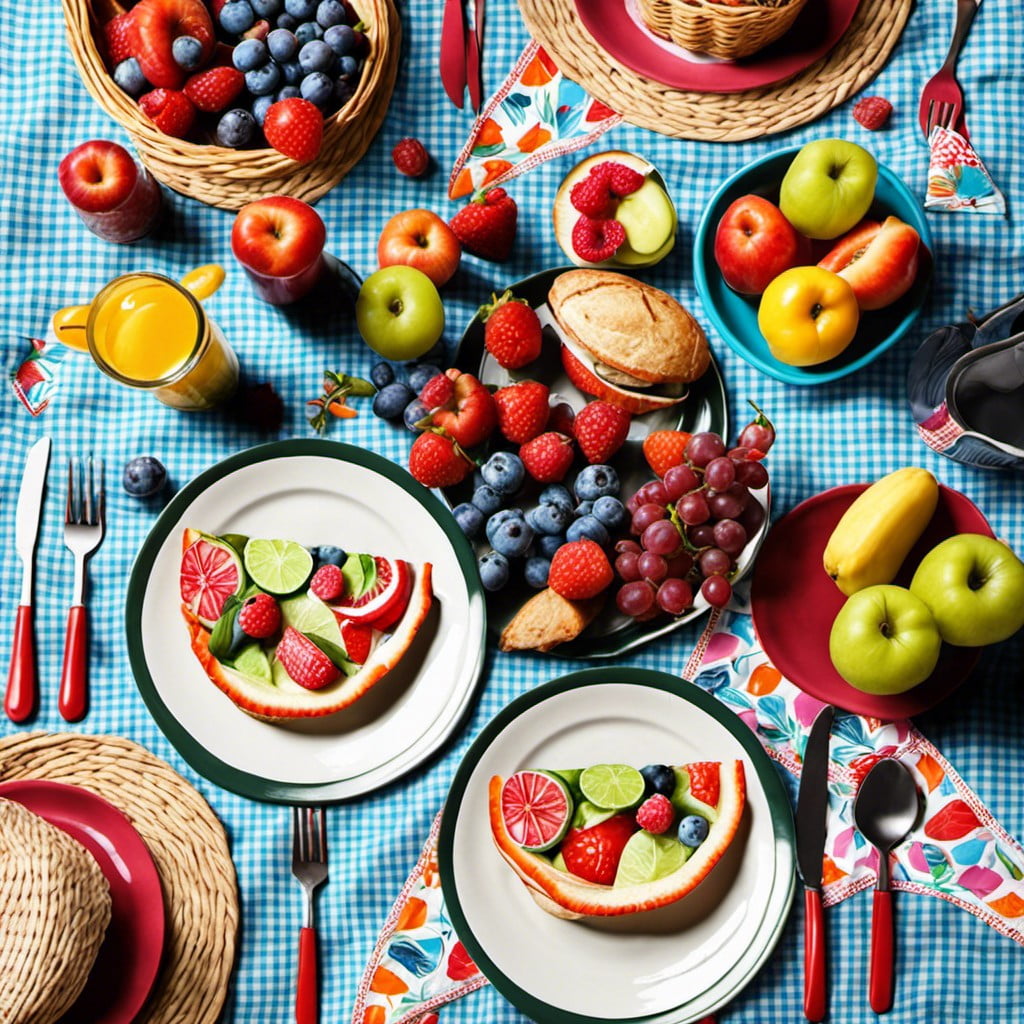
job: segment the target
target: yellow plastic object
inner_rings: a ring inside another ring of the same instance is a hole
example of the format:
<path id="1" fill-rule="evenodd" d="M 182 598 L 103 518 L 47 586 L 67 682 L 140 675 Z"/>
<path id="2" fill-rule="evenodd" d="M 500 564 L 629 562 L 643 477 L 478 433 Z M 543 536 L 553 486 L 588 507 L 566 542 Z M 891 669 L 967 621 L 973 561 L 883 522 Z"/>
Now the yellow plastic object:
<path id="1" fill-rule="evenodd" d="M 78 351 L 87 352 L 88 348 L 86 340 L 86 325 L 90 307 L 86 305 L 63 307 L 52 316 L 50 326 L 50 333 L 60 342 L 68 347 Z"/>
<path id="2" fill-rule="evenodd" d="M 181 285 L 200 301 L 204 300 L 216 292 L 221 286 L 225 278 L 225 270 L 221 265 L 211 263 L 196 268 L 182 277 L 180 281 Z"/>

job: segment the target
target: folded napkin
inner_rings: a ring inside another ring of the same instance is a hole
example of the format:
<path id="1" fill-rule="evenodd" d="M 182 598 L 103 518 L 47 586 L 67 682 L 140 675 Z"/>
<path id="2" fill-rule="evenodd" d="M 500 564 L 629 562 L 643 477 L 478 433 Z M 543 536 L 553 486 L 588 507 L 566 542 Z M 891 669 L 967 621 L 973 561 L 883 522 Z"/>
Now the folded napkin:
<path id="1" fill-rule="evenodd" d="M 930 158 L 927 189 L 924 205 L 926 210 L 949 212 L 962 211 L 1005 216 L 1005 201 L 974 148 L 965 136 L 949 128 L 935 126 L 929 138 Z"/>
<path id="2" fill-rule="evenodd" d="M 69 350 L 55 340 L 48 342 L 38 339 L 26 339 L 31 347 L 29 351 L 9 374 L 11 386 L 20 403 L 34 417 L 40 415 L 47 407 L 58 390 L 58 368 Z"/>

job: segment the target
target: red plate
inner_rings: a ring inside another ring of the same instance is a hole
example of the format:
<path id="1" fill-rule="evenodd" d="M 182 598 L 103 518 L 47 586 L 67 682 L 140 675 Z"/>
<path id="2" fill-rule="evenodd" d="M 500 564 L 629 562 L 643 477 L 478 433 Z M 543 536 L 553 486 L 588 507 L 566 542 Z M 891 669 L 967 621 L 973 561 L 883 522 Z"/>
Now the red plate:
<path id="1" fill-rule="evenodd" d="M 654 34 L 642 22 L 636 0 L 576 0 L 576 8 L 581 20 L 600 47 L 623 64 L 649 79 L 675 88 L 710 93 L 729 93 L 771 85 L 803 71 L 830 51 L 849 27 L 860 0 L 814 0 L 806 5 L 789 32 L 769 47 L 745 59 L 730 62 L 693 54 Z"/>
<path id="2" fill-rule="evenodd" d="M 977 662 L 981 650 L 943 645 L 937 667 L 930 677 L 906 693 L 889 696 L 869 695 L 849 685 L 833 668 L 829 654 L 829 637 L 833 621 L 846 599 L 822 568 L 823 552 L 834 527 L 855 498 L 869 485 L 855 484 L 830 489 L 801 503 L 771 528 L 754 568 L 751 597 L 753 619 L 759 641 L 772 664 L 785 676 L 810 695 L 848 711 L 889 721 L 916 715 L 938 704 L 965 680 Z M 939 503 L 926 531 L 909 554 L 895 583 L 906 586 L 923 555 L 939 542 L 957 533 L 994 534 L 982 514 L 970 500 L 958 492 L 940 485 Z"/>
<path id="3" fill-rule="evenodd" d="M 76 786 L 45 780 L 16 780 L 0 783 L 0 796 L 17 802 L 76 839 L 94 856 L 109 884 L 112 901 L 112 919 L 83 993 L 61 1020 L 61 1024 L 130 1024 L 143 1006 L 156 978 L 164 945 L 164 905 L 160 879 L 148 848 L 125 816 L 105 799 Z"/>

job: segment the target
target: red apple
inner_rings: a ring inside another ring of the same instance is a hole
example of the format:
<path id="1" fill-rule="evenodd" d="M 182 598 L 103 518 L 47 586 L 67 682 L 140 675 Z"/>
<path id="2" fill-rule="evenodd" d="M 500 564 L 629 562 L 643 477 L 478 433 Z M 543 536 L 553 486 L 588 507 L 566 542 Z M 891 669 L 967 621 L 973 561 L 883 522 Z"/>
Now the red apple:
<path id="1" fill-rule="evenodd" d="M 326 237 L 324 222 L 312 207 L 300 200 L 284 196 L 271 196 L 250 203 L 240 210 L 233 225 L 231 240 L 233 253 L 247 271 L 262 299 L 271 304 L 282 305 L 293 302 L 305 295 L 318 281 L 323 264 L 322 255 Z"/>
<path id="2" fill-rule="evenodd" d="M 893 303 L 908 291 L 917 276 L 920 252 L 920 237 L 913 227 L 890 215 L 883 223 L 863 221 L 835 244 L 818 265 L 834 272 L 848 281 L 854 292 L 861 310 L 877 310 Z"/>
<path id="3" fill-rule="evenodd" d="M 58 168 L 58 181 L 65 195 L 89 229 L 105 240 L 121 243 L 133 241 L 143 237 L 155 223 L 161 209 L 161 193 L 155 181 L 122 146 L 108 140 L 90 140 L 79 145 L 63 158 Z"/>
<path id="4" fill-rule="evenodd" d="M 759 295 L 776 276 L 800 263 L 807 244 L 773 203 L 757 195 L 747 195 L 733 201 L 719 221 L 714 241 L 714 257 L 726 283 L 740 294 Z"/>
<path id="5" fill-rule="evenodd" d="M 461 258 L 461 246 L 454 232 L 439 216 L 426 209 L 413 209 L 395 215 L 385 225 L 378 242 L 378 261 L 381 268 L 398 265 L 410 266 L 421 271 L 439 288 L 455 274 Z"/>

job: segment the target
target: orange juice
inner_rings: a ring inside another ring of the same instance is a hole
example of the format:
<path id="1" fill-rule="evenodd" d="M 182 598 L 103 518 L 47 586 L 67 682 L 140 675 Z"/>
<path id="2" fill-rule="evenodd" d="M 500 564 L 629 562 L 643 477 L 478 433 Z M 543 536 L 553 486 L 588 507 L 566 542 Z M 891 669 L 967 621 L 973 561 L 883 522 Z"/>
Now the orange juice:
<path id="1" fill-rule="evenodd" d="M 234 352 L 191 294 L 171 279 L 153 274 L 137 273 L 123 276 L 108 284 L 93 301 L 85 329 L 89 350 L 99 367 L 109 376 L 129 386 L 151 390 L 161 402 L 183 410 L 206 410 L 229 398 L 238 384 L 238 363 Z"/>

